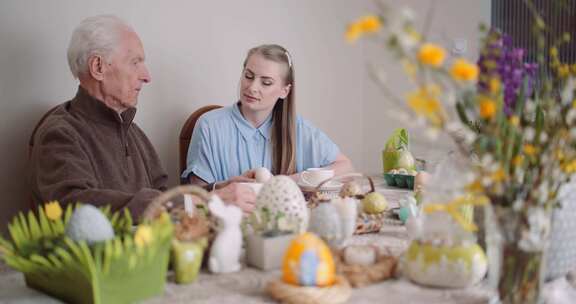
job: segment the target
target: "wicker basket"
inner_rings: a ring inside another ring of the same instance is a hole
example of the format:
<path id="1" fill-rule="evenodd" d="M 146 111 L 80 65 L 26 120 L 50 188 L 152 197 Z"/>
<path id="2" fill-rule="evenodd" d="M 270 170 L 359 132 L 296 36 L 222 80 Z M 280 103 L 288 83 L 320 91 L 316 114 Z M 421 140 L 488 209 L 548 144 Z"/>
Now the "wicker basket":
<path id="1" fill-rule="evenodd" d="M 151 219 L 155 218 L 163 212 L 168 212 L 173 220 L 173 221 L 178 222 L 184 211 L 184 200 L 179 199 L 175 199 L 182 195 L 188 194 L 197 198 L 195 205 L 197 209 L 203 209 L 207 210 L 207 204 L 210 198 L 210 194 L 205 190 L 200 187 L 193 185 L 181 185 L 170 189 L 157 197 L 147 206 L 143 213 L 143 219 Z M 207 216 L 207 211 L 203 214 Z"/>
<path id="2" fill-rule="evenodd" d="M 189 283 L 195 281 L 199 272 L 206 255 L 209 251 L 209 246 L 215 235 L 215 224 L 214 220 L 207 211 L 207 204 L 210 198 L 210 194 L 203 189 L 199 187 L 191 185 L 182 185 L 171 189 L 163 193 L 150 203 L 144 213 L 144 218 L 152 218 L 163 212 L 168 212 L 175 227 L 175 239 L 172 244 L 171 253 L 171 264 L 175 272 L 175 281 L 180 284 Z M 194 199 L 194 212 L 192 216 L 188 215 L 184 207 L 184 200 L 178 199 L 184 195 L 191 195 Z"/>
<path id="3" fill-rule="evenodd" d="M 358 207 L 358 216 L 356 223 L 355 234 L 359 234 L 379 232 L 384 225 L 403 225 L 403 224 L 390 209 L 378 214 L 368 214 L 363 212 L 360 203 Z M 325 191 L 321 191 L 323 185 L 331 181 L 350 182 L 359 179 L 366 179 L 369 184 L 369 191 L 354 196 L 355 199 L 361 201 L 367 193 L 374 192 L 375 188 L 374 183 L 371 177 L 361 173 L 349 173 L 331 178 L 322 182 L 309 194 L 310 198 L 308 202 L 308 208 L 316 208 L 321 201 L 328 201 L 335 196 L 333 193 L 326 195 Z"/>

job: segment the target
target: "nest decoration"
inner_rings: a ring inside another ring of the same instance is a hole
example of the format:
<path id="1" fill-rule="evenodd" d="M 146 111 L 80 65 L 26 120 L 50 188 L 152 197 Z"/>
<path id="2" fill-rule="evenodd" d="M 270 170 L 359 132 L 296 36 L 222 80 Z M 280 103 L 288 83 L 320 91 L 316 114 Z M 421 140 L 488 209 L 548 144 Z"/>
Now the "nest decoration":
<path id="1" fill-rule="evenodd" d="M 369 285 L 383 281 L 394 276 L 398 263 L 398 258 L 388 254 L 383 254 L 380 250 L 376 248 L 377 255 L 375 263 L 371 265 L 353 265 L 345 263 L 344 254 L 345 248 L 335 253 L 337 271 L 346 277 L 352 287 L 357 288 Z"/>
<path id="2" fill-rule="evenodd" d="M 266 288 L 266 292 L 272 296 L 276 300 L 282 303 L 292 304 L 335 304 L 347 302 L 351 295 L 351 288 L 346 278 L 336 275 L 335 282 L 332 286 L 324 287 L 319 287 L 299 286 L 286 283 L 279 279 L 269 282 Z"/>

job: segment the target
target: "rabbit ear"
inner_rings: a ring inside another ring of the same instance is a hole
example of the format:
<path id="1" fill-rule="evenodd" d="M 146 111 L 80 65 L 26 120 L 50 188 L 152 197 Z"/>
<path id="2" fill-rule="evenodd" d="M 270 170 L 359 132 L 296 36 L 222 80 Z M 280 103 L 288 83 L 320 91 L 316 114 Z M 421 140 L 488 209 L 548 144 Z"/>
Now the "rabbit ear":
<path id="1" fill-rule="evenodd" d="M 214 194 L 213 194 L 210 199 L 209 204 L 208 202 L 208 207 L 211 212 L 218 215 L 223 214 L 225 211 L 225 206 L 223 202 L 219 197 L 218 195 Z"/>

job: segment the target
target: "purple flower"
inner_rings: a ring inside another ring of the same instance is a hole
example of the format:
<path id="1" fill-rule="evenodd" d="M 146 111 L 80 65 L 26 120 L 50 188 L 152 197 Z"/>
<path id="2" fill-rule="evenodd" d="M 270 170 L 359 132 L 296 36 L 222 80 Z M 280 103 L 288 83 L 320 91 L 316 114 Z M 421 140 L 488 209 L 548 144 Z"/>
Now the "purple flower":
<path id="1" fill-rule="evenodd" d="M 524 62 L 525 50 L 521 48 L 515 48 L 510 36 L 499 32 L 498 30 L 492 29 L 488 34 L 485 44 L 478 62 L 481 75 L 479 83 L 479 88 L 480 92 L 488 92 L 490 79 L 497 76 L 500 80 L 502 85 L 504 97 L 504 111 L 509 117 L 514 111 L 515 105 L 525 81 L 527 81 L 526 91 L 524 92 L 524 96 L 531 96 L 537 70 L 537 64 Z"/>

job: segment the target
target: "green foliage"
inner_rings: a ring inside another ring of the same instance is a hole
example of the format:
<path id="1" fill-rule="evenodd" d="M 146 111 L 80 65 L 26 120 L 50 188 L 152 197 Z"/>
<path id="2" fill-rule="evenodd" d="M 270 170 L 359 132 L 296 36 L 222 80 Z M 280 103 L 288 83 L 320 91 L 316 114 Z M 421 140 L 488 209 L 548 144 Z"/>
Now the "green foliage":
<path id="1" fill-rule="evenodd" d="M 298 220 L 288 217 L 282 211 L 272 212 L 268 207 L 261 207 L 254 211 L 247 220 L 246 224 L 250 225 L 254 231 L 261 234 L 266 237 L 272 237 L 296 232 L 298 228 Z"/>
<path id="2" fill-rule="evenodd" d="M 399 128 L 395 130 L 386 143 L 385 148 L 386 151 L 391 151 L 408 150 L 409 142 L 408 134 L 406 130 L 402 128 Z"/>
<path id="3" fill-rule="evenodd" d="M 60 275 L 65 278 L 69 278 L 71 282 L 82 281 L 88 285 L 97 284 L 99 280 L 120 278 L 129 274 L 139 268 L 151 267 L 149 263 L 154 263 L 158 256 L 167 254 L 172 237 L 173 228 L 169 219 L 164 217 L 145 223 L 151 227 L 153 240 L 150 244 L 139 247 L 135 245 L 134 238 L 132 231 L 133 221 L 129 211 L 125 209 L 119 212 L 112 213 L 109 207 L 101 209 L 111 222 L 116 235 L 114 239 L 99 243 L 90 246 L 84 241 L 77 242 L 65 236 L 65 227 L 69 220 L 73 210 L 80 204 L 69 205 L 61 218 L 54 220 L 47 218 L 43 206 L 39 207 L 38 213 L 28 212 L 27 217 L 22 213 L 15 217 L 8 226 L 11 241 L 0 237 L 0 250 L 2 257 L 9 266 L 24 273 L 35 281 L 45 282 L 48 278 Z"/>

